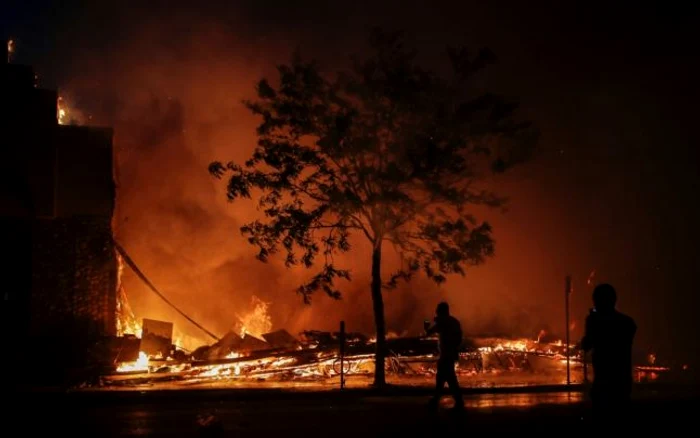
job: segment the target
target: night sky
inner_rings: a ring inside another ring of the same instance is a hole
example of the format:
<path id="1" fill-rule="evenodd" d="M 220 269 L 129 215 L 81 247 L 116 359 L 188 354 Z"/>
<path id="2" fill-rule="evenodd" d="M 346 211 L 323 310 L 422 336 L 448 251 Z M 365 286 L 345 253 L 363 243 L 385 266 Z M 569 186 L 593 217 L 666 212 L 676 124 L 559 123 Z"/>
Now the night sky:
<path id="1" fill-rule="evenodd" d="M 312 315 L 314 307 L 351 319 L 342 304 L 320 299 L 308 311 L 291 292 L 296 276 L 273 266 L 265 281 L 246 280 L 242 287 L 235 286 L 240 268 L 261 270 L 236 230 L 247 214 L 224 202 L 222 188 L 206 174 L 206 164 L 213 159 L 243 159 L 252 146 L 254 121 L 240 108 L 240 100 L 250 95 L 255 80 L 286 60 L 295 47 L 331 66 L 341 66 L 350 53 L 360 52 L 369 26 L 406 30 L 430 63 L 446 44 L 490 47 L 500 60 L 484 79 L 485 86 L 520 99 L 524 114 L 538 125 L 543 136 L 535 159 L 494 184 L 513 200 L 508 212 L 493 218 L 498 247 L 496 258 L 438 292 L 455 303 L 456 314 L 482 328 L 502 317 L 525 321 L 516 329 L 536 330 L 539 323 L 561 334 L 564 278 L 567 273 L 574 275 L 573 319 L 581 322 L 590 306 L 591 287 L 585 281 L 594 269 L 593 282 L 609 281 L 618 288 L 620 308 L 638 320 L 640 346 L 683 360 L 698 359 L 697 314 L 700 303 L 697 284 L 700 211 L 696 205 L 700 189 L 697 117 L 698 87 L 697 6 L 650 7 L 644 1 L 621 6 L 592 2 L 462 2 L 385 2 L 360 0 L 346 3 L 318 1 L 239 1 L 227 6 L 203 6 L 198 2 L 155 1 L 135 7 L 136 2 L 3 2 L 0 16 L 3 37 L 17 40 L 16 62 L 34 65 L 42 86 L 61 90 L 80 113 L 92 116 L 92 123 L 115 126 L 115 143 L 120 154 L 120 208 L 117 234 L 157 284 L 184 303 L 192 313 L 225 331 L 227 324 L 210 290 L 232 307 L 247 304 L 251 291 L 272 301 L 274 325 L 301 328 L 307 324 L 322 324 Z M 419 326 L 437 299 L 417 298 L 394 314 L 388 307 L 389 324 Z M 134 278 L 127 285 L 136 314 L 148 317 L 149 308 L 156 305 Z M 354 315 L 358 327 L 368 324 L 366 315 Z M 420 288 L 435 290 L 420 283 L 408 292 L 414 297 Z"/>

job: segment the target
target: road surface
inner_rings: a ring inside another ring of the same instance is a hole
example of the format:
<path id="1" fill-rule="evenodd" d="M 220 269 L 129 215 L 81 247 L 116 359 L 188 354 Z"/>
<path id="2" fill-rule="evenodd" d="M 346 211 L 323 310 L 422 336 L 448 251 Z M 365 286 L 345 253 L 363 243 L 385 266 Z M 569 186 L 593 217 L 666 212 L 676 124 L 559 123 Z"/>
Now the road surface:
<path id="1" fill-rule="evenodd" d="M 9 425 L 14 424 L 14 433 L 4 436 L 183 437 L 197 437 L 216 428 L 200 426 L 203 419 L 212 418 L 221 426 L 222 433 L 211 436 L 252 437 L 320 437 L 421 436 L 430 437 L 442 435 L 463 436 L 476 432 L 494 435 L 511 431 L 545 433 L 549 435 L 584 435 L 586 431 L 586 405 L 580 393 L 474 394 L 466 396 L 467 413 L 461 417 L 449 411 L 450 399 L 444 398 L 438 414 L 426 410 L 427 397 L 423 395 L 382 396 L 369 393 L 342 394 L 336 393 L 286 393 L 249 395 L 239 392 L 208 393 L 204 392 L 177 393 L 155 395 L 146 393 L 126 396 L 112 395 L 99 397 L 35 395 L 18 399 Z M 693 412 L 699 400 L 695 395 L 667 395 L 651 393 L 639 398 L 634 405 L 634 423 L 629 424 L 630 432 L 658 427 L 674 430 L 695 419 L 685 413 Z"/>

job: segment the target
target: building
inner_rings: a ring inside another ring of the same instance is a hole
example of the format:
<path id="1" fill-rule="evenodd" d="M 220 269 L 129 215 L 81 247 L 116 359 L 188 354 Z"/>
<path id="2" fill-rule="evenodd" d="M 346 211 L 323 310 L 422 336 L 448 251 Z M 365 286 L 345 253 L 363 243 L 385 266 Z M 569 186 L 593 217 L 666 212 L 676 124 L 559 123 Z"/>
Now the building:
<path id="1" fill-rule="evenodd" d="M 0 42 L 0 97 L 4 114 L 0 121 L 1 154 L 0 165 L 0 238 L 3 254 L 2 336 L 6 339 L 8 356 L 27 364 L 41 363 L 42 375 L 65 375 L 65 371 L 85 364 L 90 347 L 97 339 L 115 335 L 117 262 L 112 240 L 112 219 L 115 206 L 115 183 L 113 175 L 112 129 L 83 126 L 66 126 L 58 124 L 57 91 L 36 88 L 34 70 L 29 66 L 13 64 L 8 61 L 7 44 Z M 45 373 L 55 368 L 56 373 Z"/>

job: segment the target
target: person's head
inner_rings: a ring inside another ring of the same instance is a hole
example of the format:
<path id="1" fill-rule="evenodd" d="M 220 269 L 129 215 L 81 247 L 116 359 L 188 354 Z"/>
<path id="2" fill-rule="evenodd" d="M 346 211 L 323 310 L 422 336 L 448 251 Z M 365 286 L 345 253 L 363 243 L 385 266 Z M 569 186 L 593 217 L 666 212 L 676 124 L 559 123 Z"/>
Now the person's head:
<path id="1" fill-rule="evenodd" d="M 449 316 L 449 306 L 447 302 L 440 302 L 437 306 L 436 311 L 436 315 L 439 317 Z"/>
<path id="2" fill-rule="evenodd" d="M 596 310 L 601 311 L 609 311 L 615 308 L 617 298 L 615 288 L 609 284 L 600 284 L 594 289 L 593 296 L 593 300 Z"/>

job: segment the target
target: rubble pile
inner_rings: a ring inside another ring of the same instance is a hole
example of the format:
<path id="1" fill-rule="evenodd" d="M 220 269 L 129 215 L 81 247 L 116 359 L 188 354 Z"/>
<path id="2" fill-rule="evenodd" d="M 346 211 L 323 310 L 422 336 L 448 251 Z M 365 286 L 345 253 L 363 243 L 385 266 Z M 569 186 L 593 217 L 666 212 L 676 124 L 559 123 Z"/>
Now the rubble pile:
<path id="1" fill-rule="evenodd" d="M 167 381 L 182 381 L 194 384 L 226 380 L 271 381 L 321 381 L 341 375 L 340 342 L 344 337 L 343 373 L 347 376 L 370 375 L 374 374 L 374 355 L 376 348 L 375 341 L 359 333 L 336 333 L 312 330 L 302 332 L 298 338 L 281 329 L 258 336 L 231 331 L 211 345 L 203 346 L 188 354 L 176 348 L 167 337 L 160 339 L 152 331 L 146 343 L 141 339 L 140 348 L 136 347 L 138 340 L 134 335 L 123 339 L 124 346 L 115 357 L 113 369 L 101 377 L 102 385 L 129 385 Z M 566 361 L 566 347 L 558 343 L 541 343 L 537 340 L 511 340 L 499 338 L 465 339 L 457 367 L 458 373 L 464 375 L 515 370 L 529 372 L 552 369 L 561 371 Z M 389 375 L 409 377 L 430 376 L 434 374 L 438 355 L 437 339 L 432 337 L 392 337 L 387 340 L 387 353 L 386 368 Z M 580 357 L 571 356 L 571 363 L 580 366 Z M 163 345 L 171 345 L 169 354 L 164 354 Z M 168 326 L 150 320 L 150 326 Z M 172 330 L 160 330 L 165 337 Z M 142 350 L 150 345 L 150 351 Z"/>

